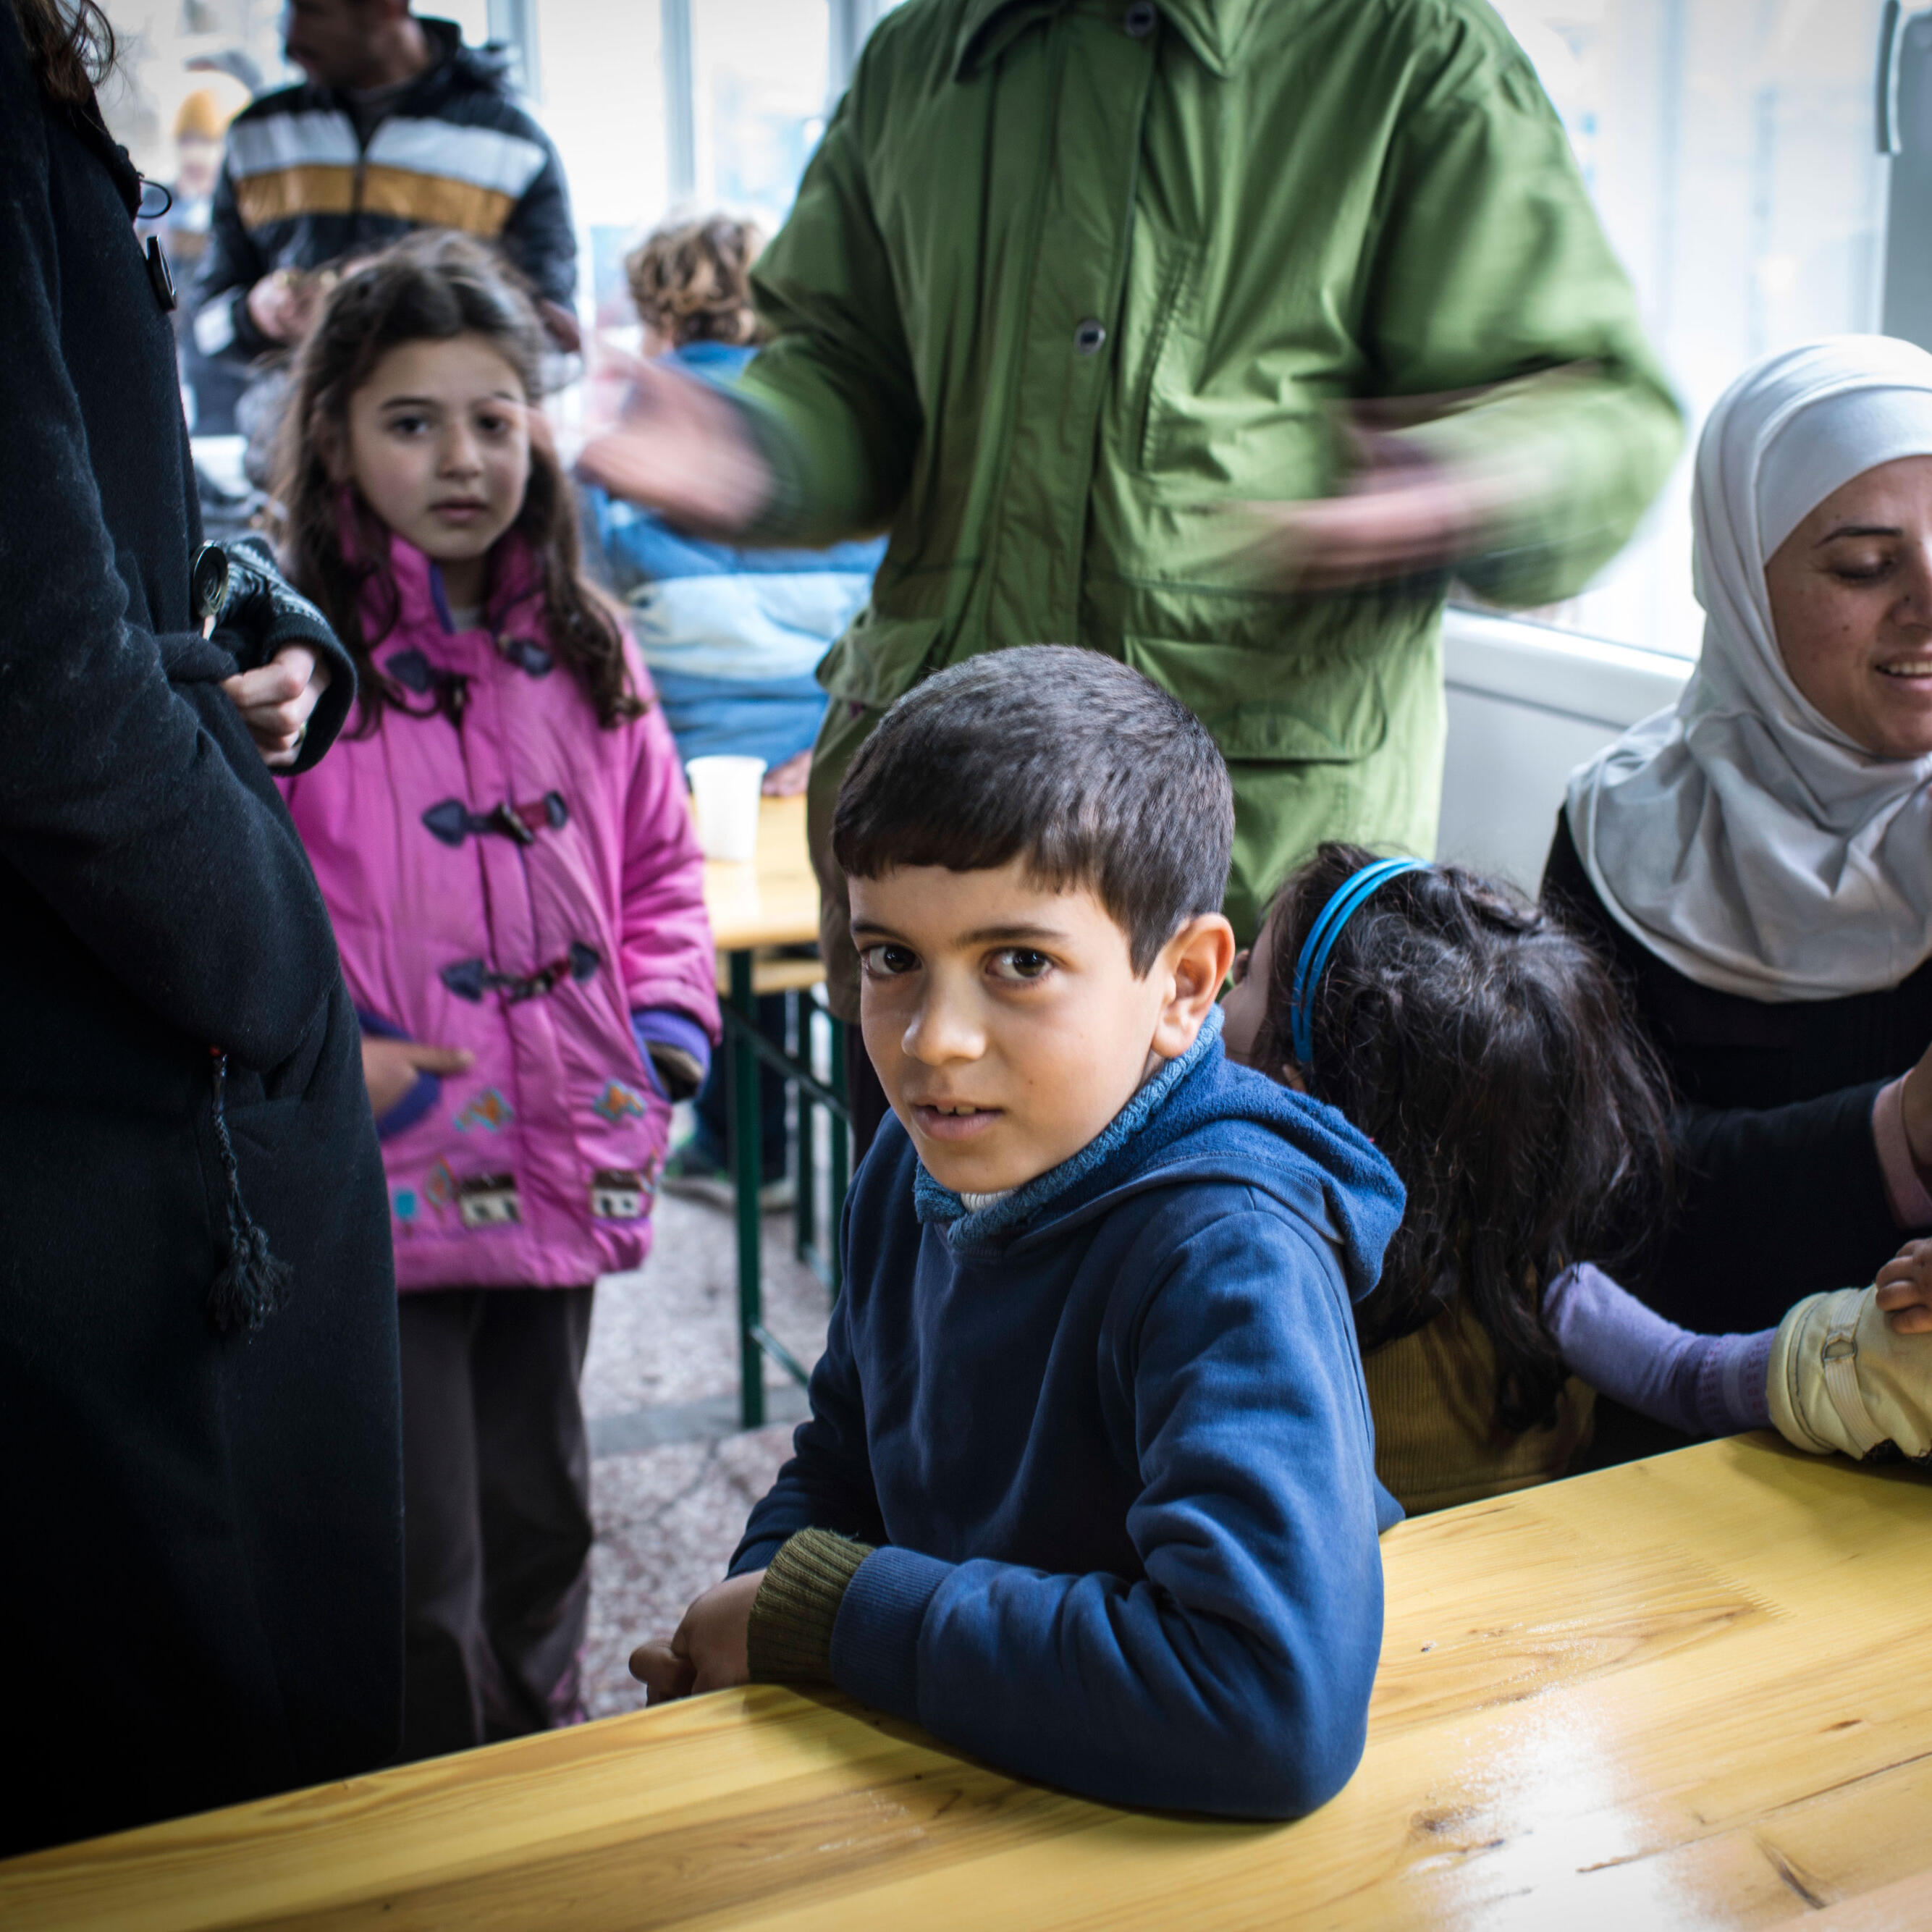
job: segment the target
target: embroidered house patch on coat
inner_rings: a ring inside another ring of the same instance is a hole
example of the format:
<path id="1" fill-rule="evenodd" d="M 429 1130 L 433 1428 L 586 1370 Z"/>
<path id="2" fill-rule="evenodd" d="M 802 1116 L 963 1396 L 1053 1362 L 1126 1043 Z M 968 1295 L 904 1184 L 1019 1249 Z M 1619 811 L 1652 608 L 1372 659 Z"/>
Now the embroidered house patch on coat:
<path id="1" fill-rule="evenodd" d="M 592 1173 L 590 1189 L 591 1214 L 595 1220 L 636 1220 L 645 1216 L 655 1193 L 652 1178 L 638 1169 L 602 1169 Z"/>
<path id="2" fill-rule="evenodd" d="M 508 1173 L 464 1176 L 455 1181 L 456 1196 L 462 1225 L 467 1230 L 520 1223 L 520 1203 L 514 1176 Z"/>

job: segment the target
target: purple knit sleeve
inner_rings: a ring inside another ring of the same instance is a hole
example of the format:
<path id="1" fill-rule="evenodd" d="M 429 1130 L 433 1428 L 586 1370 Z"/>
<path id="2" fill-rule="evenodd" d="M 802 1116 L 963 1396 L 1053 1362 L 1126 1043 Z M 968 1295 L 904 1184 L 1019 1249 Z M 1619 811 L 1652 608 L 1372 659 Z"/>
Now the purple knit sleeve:
<path id="1" fill-rule="evenodd" d="M 644 1067 L 660 1097 L 669 1100 L 686 1097 L 703 1085 L 710 1066 L 711 1042 L 705 1028 L 687 1015 L 671 1009 L 656 1008 L 632 1012 L 632 1030 Z"/>

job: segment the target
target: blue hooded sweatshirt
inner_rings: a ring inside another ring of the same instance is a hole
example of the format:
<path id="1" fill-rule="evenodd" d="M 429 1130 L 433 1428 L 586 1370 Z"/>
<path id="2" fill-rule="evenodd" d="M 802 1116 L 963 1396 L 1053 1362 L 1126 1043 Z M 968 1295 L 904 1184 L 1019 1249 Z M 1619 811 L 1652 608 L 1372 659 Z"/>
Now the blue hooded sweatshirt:
<path id="1" fill-rule="evenodd" d="M 1111 1802 L 1261 1817 L 1296 1816 L 1333 1796 L 1359 1762 L 1382 1628 L 1379 1535 L 1402 1512 L 1374 1476 L 1372 1430 L 1350 1305 L 1372 1289 L 1404 1204 L 1400 1181 L 1370 1142 L 1334 1111 L 1226 1061 L 1214 1024 L 1190 1053 L 1162 1070 L 1096 1141 L 1061 1168 L 974 1214 L 924 1173 L 904 1130 L 890 1116 L 856 1177 L 842 1232 L 846 1276 L 791 1459 L 752 1514 L 733 1573 L 762 1568 L 791 1533 L 815 1526 L 877 1545 L 847 1586 L 832 1637 L 832 1673 L 844 1690 L 1008 1770 Z"/>

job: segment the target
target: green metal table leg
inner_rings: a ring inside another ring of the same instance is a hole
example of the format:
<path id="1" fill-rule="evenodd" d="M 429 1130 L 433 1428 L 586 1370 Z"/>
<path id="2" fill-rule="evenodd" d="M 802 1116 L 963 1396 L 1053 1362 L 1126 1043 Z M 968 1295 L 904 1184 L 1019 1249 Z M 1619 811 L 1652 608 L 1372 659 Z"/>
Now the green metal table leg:
<path id="1" fill-rule="evenodd" d="M 760 1190 L 762 1152 L 759 1099 L 759 1057 L 750 1042 L 758 1026 L 752 951 L 741 950 L 729 955 L 730 1007 L 724 1032 L 728 1077 L 728 1132 L 734 1175 L 736 1224 L 741 1382 L 741 1424 L 747 1430 L 762 1426 L 765 1415 L 762 1351 L 758 1334 L 762 1326 Z"/>
<path id="2" fill-rule="evenodd" d="M 835 1304 L 842 1286 L 842 1256 L 840 1246 L 843 1208 L 849 1180 L 850 1128 L 845 1066 L 845 1028 L 836 1018 L 828 1015 L 830 1035 L 830 1084 L 840 1105 L 832 1117 L 830 1167 L 830 1192 L 828 1234 L 829 1286 Z"/>
<path id="3" fill-rule="evenodd" d="M 816 1235 L 815 1132 L 818 1107 L 808 1092 L 802 1086 L 794 1085 L 796 1102 L 796 1133 L 794 1167 L 796 1193 L 795 1220 L 795 1252 L 801 1262 L 810 1259 Z M 812 1064 L 812 1003 L 808 994 L 794 992 L 786 995 L 794 1058 L 808 1067 Z"/>

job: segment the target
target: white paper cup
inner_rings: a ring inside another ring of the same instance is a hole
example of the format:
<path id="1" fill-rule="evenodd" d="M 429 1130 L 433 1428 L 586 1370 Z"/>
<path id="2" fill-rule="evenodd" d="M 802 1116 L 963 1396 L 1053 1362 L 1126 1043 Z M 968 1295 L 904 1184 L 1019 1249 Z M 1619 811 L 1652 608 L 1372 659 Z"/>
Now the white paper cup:
<path id="1" fill-rule="evenodd" d="M 740 862 L 751 861 L 755 856 L 762 779 L 766 767 L 764 760 L 746 756 L 712 755 L 691 760 L 686 767 L 693 794 L 697 837 L 703 854 L 708 860 Z"/>

